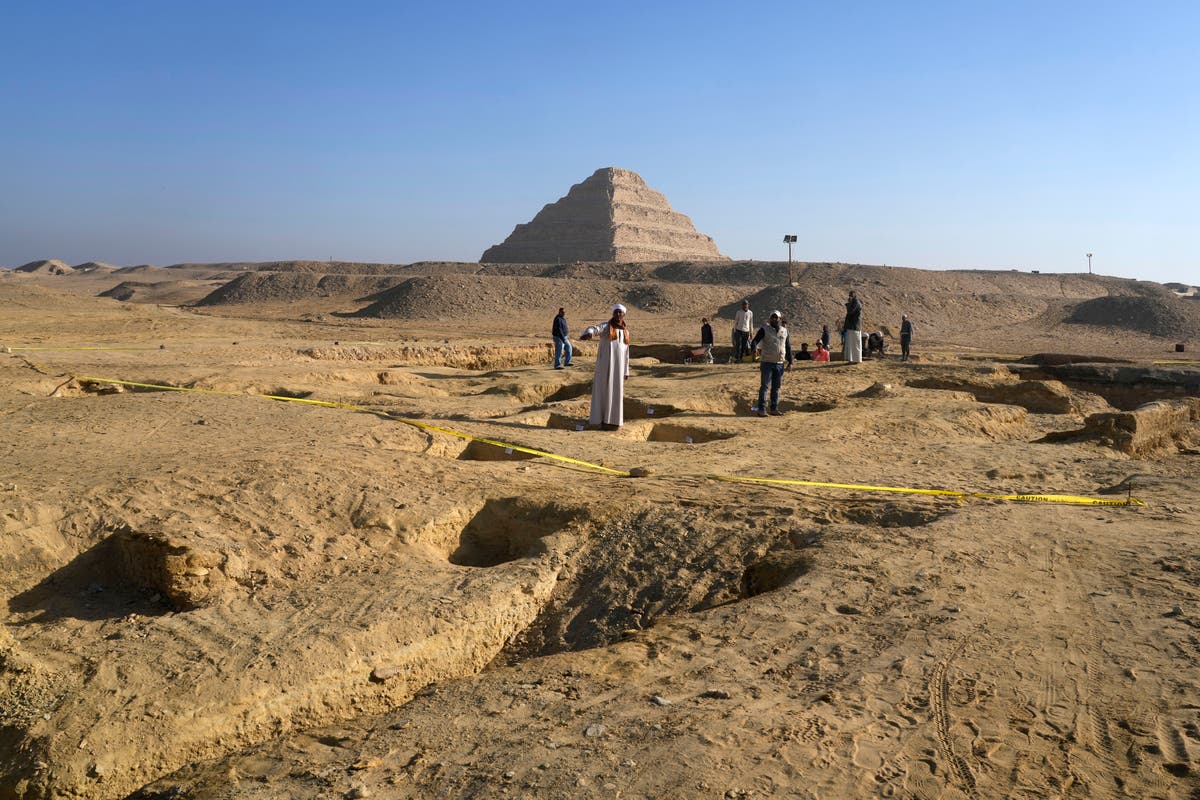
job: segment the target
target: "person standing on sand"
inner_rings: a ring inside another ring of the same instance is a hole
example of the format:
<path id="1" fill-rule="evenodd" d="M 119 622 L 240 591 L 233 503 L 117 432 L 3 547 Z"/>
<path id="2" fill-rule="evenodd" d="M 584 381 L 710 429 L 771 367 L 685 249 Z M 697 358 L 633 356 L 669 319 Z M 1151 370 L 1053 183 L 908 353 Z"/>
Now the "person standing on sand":
<path id="1" fill-rule="evenodd" d="M 589 425 L 599 425 L 606 430 L 614 430 L 623 424 L 623 404 L 624 384 L 629 375 L 629 336 L 625 321 L 626 307 L 619 303 L 612 306 L 612 316 L 608 322 L 586 328 L 580 340 L 598 339 L 598 344 L 589 418 Z"/>
<path id="2" fill-rule="evenodd" d="M 773 311 L 770 316 L 768 324 L 760 328 L 752 343 L 752 347 L 758 347 L 761 342 L 760 372 L 761 376 L 757 407 L 757 415 L 762 418 L 769 414 L 775 416 L 781 415 L 778 405 L 783 373 L 792 369 L 793 355 L 790 345 L 789 331 L 783 324 L 781 312 Z M 768 385 L 770 389 L 770 411 L 766 409 Z"/>
<path id="3" fill-rule="evenodd" d="M 554 343 L 554 369 L 561 369 L 565 366 L 573 366 L 573 349 L 569 339 L 569 332 L 564 308 L 560 308 L 557 315 L 554 319 L 552 329 L 552 335 Z M 565 354 L 565 363 L 563 358 Z"/>
<path id="4" fill-rule="evenodd" d="M 734 340 L 734 360 L 740 362 L 745 355 L 752 354 L 753 350 L 749 343 L 751 332 L 753 328 L 753 315 L 748 301 L 744 300 L 741 305 L 741 309 L 736 313 L 733 332 Z"/>
<path id="5" fill-rule="evenodd" d="M 862 305 L 857 296 L 855 291 L 851 290 L 845 304 L 846 314 L 842 328 L 844 337 L 843 350 L 843 360 L 850 363 L 862 363 L 862 337 L 861 333 L 862 315 Z"/>
<path id="6" fill-rule="evenodd" d="M 701 345 L 705 350 L 705 359 L 707 363 L 712 363 L 713 358 L 712 353 L 714 342 L 714 336 L 711 324 L 709 322 L 708 318 L 702 318 L 701 335 Z"/>
<path id="7" fill-rule="evenodd" d="M 900 341 L 902 352 L 902 361 L 908 361 L 910 356 L 910 349 L 913 333 L 913 325 L 907 314 L 903 314 L 900 329 Z"/>
<path id="8" fill-rule="evenodd" d="M 820 336 L 820 341 L 824 346 L 826 350 L 828 350 L 830 339 L 830 334 L 828 325 L 822 325 L 822 330 Z"/>

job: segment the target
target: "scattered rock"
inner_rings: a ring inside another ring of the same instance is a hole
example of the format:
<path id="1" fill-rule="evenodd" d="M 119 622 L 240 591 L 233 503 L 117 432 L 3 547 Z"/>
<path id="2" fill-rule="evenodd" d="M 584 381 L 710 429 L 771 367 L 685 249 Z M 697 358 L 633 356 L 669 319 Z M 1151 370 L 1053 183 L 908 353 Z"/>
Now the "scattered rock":
<path id="1" fill-rule="evenodd" d="M 652 469 L 645 467 L 635 467 L 629 470 L 629 476 L 637 478 L 646 477 L 652 474 Z"/>
<path id="2" fill-rule="evenodd" d="M 667 706 L 672 704 L 673 702 L 659 695 L 654 695 L 651 699 L 653 703 L 659 706 Z"/>
<path id="3" fill-rule="evenodd" d="M 707 690 L 699 695 L 699 697 L 708 699 L 727 700 L 731 699 L 731 695 L 729 692 L 722 690 Z"/>
<path id="4" fill-rule="evenodd" d="M 836 607 L 836 611 L 841 614 L 848 615 L 857 615 L 862 613 L 861 610 L 854 606 L 846 604 L 840 604 Z"/>
<path id="5" fill-rule="evenodd" d="M 585 736 L 589 738 L 594 738 L 599 737 L 605 734 L 607 729 L 603 724 L 594 724 L 587 727 L 584 733 Z"/>
<path id="6" fill-rule="evenodd" d="M 1174 605 L 1171 610 L 1163 615 L 1165 617 L 1179 617 L 1184 613 L 1180 605 Z"/>
<path id="7" fill-rule="evenodd" d="M 372 670 L 370 678 L 375 682 L 384 682 L 394 677 L 402 672 L 404 668 L 399 665 L 376 665 Z"/>

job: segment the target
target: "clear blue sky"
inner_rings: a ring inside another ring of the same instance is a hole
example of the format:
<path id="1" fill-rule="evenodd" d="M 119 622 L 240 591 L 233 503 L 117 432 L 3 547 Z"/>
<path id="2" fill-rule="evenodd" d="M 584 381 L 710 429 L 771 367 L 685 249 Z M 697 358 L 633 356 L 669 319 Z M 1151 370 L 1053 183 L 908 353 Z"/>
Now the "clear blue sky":
<path id="1" fill-rule="evenodd" d="M 1086 251 L 1097 273 L 1200 284 L 1200 2 L 741 2 L 344 2 L 7 2 L 0 4 L 0 264 L 12 266 L 37 258 L 135 263 L 303 258 L 399 262 L 434 259 L 471 261 L 599 167 L 634 169 L 733 258 L 785 259 L 784 232 L 799 235 L 795 258 L 916 266 L 1086 271 Z"/>

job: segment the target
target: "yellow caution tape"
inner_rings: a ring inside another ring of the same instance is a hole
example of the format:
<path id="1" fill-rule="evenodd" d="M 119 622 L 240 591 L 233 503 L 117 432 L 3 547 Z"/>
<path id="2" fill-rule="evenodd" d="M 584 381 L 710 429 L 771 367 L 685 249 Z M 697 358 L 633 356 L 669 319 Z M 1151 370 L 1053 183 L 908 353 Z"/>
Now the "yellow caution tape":
<path id="1" fill-rule="evenodd" d="M 376 411 L 347 403 L 274 395 L 142 383 L 89 376 L 75 376 L 80 381 L 120 385 L 155 390 L 211 394 L 227 396 L 246 396 L 332 408 L 338 408 L 363 413 L 386 416 L 390 419 L 421 429 L 491 445 L 504 449 L 519 452 L 622 476 L 628 476 L 628 471 L 610 468 L 602 465 L 571 458 L 536 449 L 499 441 L 396 416 L 386 412 Z"/>
<path id="2" fill-rule="evenodd" d="M 620 476 L 629 476 L 629 472 L 536 449 L 453 430 L 346 403 L 273 395 L 151 384 L 88 376 L 77 376 L 76 380 L 98 383 L 104 383 L 156 390 L 200 393 L 230 396 L 247 396 L 333 408 L 338 408 L 382 416 L 424 430 L 482 443 L 510 450 Z M 778 479 L 708 474 L 688 474 L 675 477 L 703 478 L 721 481 L 775 485 L 786 485 L 919 495 L 952 497 L 959 499 L 973 498 L 1019 502 L 1036 502 L 1096 506 L 1146 507 L 1144 502 L 1131 496 L 1123 500 L 1116 500 L 1057 494 L 1001 494 L 947 490 L 821 482 L 792 479 Z"/>
<path id="3" fill-rule="evenodd" d="M 1200 361 L 1190 360 L 1164 360 L 1162 361 L 1152 361 L 1152 365 L 1195 365 L 1200 364 Z"/>
<path id="4" fill-rule="evenodd" d="M 1038 502 L 1098 506 L 1130 506 L 1145 507 L 1146 503 L 1132 496 L 1122 500 L 1104 499 L 1070 495 L 1048 494 L 1001 494 L 978 492 L 965 492 L 953 490 L 850 484 L 798 480 L 745 477 L 711 474 L 702 476 L 720 481 L 803 486 L 879 492 L 888 492 L 921 495 L 1000 500 L 1020 502 Z"/>

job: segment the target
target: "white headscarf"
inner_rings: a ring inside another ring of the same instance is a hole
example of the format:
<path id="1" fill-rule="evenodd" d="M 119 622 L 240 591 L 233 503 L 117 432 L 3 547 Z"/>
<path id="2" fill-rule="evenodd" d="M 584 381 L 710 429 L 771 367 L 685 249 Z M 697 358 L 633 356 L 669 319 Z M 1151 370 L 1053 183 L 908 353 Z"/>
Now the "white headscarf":
<path id="1" fill-rule="evenodd" d="M 612 312 L 614 313 L 618 311 L 627 312 L 627 308 L 623 305 L 617 302 L 612 308 Z"/>

